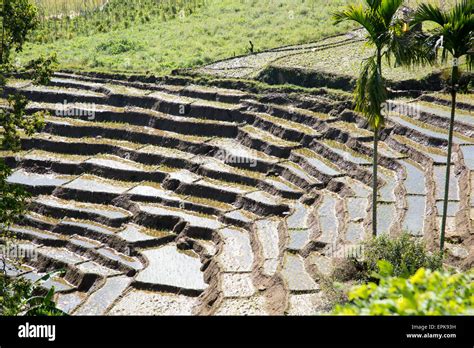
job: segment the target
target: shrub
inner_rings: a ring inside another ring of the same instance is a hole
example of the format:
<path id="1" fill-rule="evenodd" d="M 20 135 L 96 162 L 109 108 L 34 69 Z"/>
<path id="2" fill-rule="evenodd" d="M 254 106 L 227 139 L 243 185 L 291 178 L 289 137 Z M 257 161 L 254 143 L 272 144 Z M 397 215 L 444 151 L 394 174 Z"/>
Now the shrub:
<path id="1" fill-rule="evenodd" d="M 370 283 L 355 287 L 349 294 L 349 303 L 344 305 L 337 305 L 333 314 L 344 315 L 424 315 L 428 316 L 474 314 L 474 270 L 464 273 L 451 273 L 427 270 L 422 267 L 410 278 L 393 277 L 394 267 L 388 261 L 379 261 L 379 274 L 380 284 Z"/>
<path id="2" fill-rule="evenodd" d="M 363 280 L 370 280 L 373 273 L 378 271 L 378 262 L 382 260 L 388 261 L 393 267 L 393 275 L 397 277 L 402 277 L 407 278 L 414 274 L 418 269 L 423 268 L 434 270 L 439 270 L 442 266 L 442 258 L 439 253 L 431 254 L 426 248 L 423 242 L 418 240 L 404 232 L 401 236 L 394 238 L 384 235 L 372 239 L 366 242 L 364 246 L 364 257 L 362 262 L 356 261 L 359 269 L 362 269 L 361 275 Z"/>
<path id="3" fill-rule="evenodd" d="M 34 316 L 61 316 L 65 314 L 57 308 L 53 300 L 54 292 L 54 287 L 51 288 L 45 295 L 40 286 L 42 282 L 49 280 L 52 275 L 48 274 L 34 283 L 22 278 L 9 278 L 0 272 L 0 315 L 5 316 L 17 316 L 21 315 Z"/>
<path id="4" fill-rule="evenodd" d="M 130 40 L 126 39 L 116 39 L 118 40 L 113 40 L 102 43 L 97 46 L 97 50 L 104 52 L 110 55 L 116 55 L 128 52 L 130 51 L 134 51 L 140 48 L 140 45 Z"/>

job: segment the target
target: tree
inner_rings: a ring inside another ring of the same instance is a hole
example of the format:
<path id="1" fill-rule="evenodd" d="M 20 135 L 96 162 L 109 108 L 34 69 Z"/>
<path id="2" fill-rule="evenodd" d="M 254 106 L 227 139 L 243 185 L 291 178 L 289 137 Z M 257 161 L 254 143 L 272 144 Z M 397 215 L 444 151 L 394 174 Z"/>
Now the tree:
<path id="1" fill-rule="evenodd" d="M 4 0 L 1 7 L 2 27 L 2 32 L 0 52 L 0 91 L 5 83 L 8 76 L 12 71 L 10 63 L 10 54 L 13 49 L 17 51 L 21 50 L 28 34 L 36 26 L 36 9 L 27 0 Z M 0 138 L 0 149 L 18 150 L 20 142 L 19 130 L 25 130 L 29 136 L 42 127 L 42 114 L 36 114 L 32 116 L 27 116 L 25 110 L 28 101 L 23 97 L 18 95 L 8 97 L 10 107 L 0 109 L 0 129 L 2 130 Z M 8 184 L 6 181 L 11 171 L 0 159 L 0 231 L 2 236 L 23 212 L 26 198 L 26 193 L 17 186 Z"/>
<path id="2" fill-rule="evenodd" d="M 13 67 L 10 62 L 12 50 L 20 52 L 30 31 L 36 27 L 36 8 L 26 0 L 3 0 L 0 13 L 2 18 L 0 56 L 0 92 L 9 75 L 20 73 L 33 79 L 33 83 L 48 83 L 56 60 L 55 56 L 47 59 L 41 58 L 28 64 L 24 67 Z M 7 259 L 5 253 L 0 252 L 0 315 L 55 315 L 62 314 L 56 309 L 52 299 L 54 288 L 48 292 L 46 296 L 35 296 L 39 282 L 31 283 L 22 279 L 9 279 L 7 272 Z M 42 128 L 43 124 L 44 113 L 39 112 L 32 115 L 26 114 L 27 99 L 20 95 L 8 95 L 9 107 L 0 109 L 0 149 L 16 151 L 20 148 L 21 140 L 19 131 L 24 131 L 26 135 L 30 135 Z M 0 158 L 0 243 L 8 244 L 8 232 L 11 226 L 25 213 L 28 198 L 28 194 L 19 186 L 8 183 L 7 179 L 11 173 L 11 169 Z M 47 280 L 49 276 L 45 276 L 42 280 Z"/>
<path id="3" fill-rule="evenodd" d="M 365 116 L 374 133 L 373 150 L 373 184 L 372 219 L 373 235 L 377 236 L 378 173 L 378 148 L 379 134 L 384 125 L 384 116 L 382 112 L 382 108 L 387 99 L 386 85 L 382 71 L 382 60 L 385 56 L 390 64 L 391 55 L 395 57 L 398 64 L 411 57 L 404 53 L 403 47 L 400 43 L 403 37 L 405 23 L 400 19 L 396 15 L 404 0 L 365 0 L 365 5 L 349 5 L 345 10 L 335 13 L 333 17 L 336 24 L 347 20 L 357 22 L 366 30 L 368 44 L 375 48 L 375 53 L 364 62 L 357 83 L 354 95 L 356 110 Z"/>
<path id="4" fill-rule="evenodd" d="M 456 102 L 461 74 L 460 63 L 462 58 L 466 56 L 466 68 L 471 71 L 474 63 L 474 54 L 472 50 L 474 37 L 474 2 L 471 0 L 463 0 L 455 5 L 452 9 L 444 11 L 437 7 L 430 4 L 421 4 L 414 15 L 414 23 L 432 22 L 437 25 L 436 29 L 433 31 L 426 41 L 429 47 L 435 52 L 441 44 L 442 48 L 441 59 L 443 63 L 447 62 L 449 57 L 452 57 L 451 79 L 450 83 L 451 103 L 451 114 L 449 132 L 447 162 L 443 211 L 440 238 L 440 247 L 442 254 L 444 250 L 446 226 L 449 194 L 449 185 L 451 173 L 451 165 L 454 125 L 456 110 Z"/>
<path id="5" fill-rule="evenodd" d="M 3 0 L 1 7 L 2 27 L 0 53 L 0 91 L 5 83 L 7 78 L 14 70 L 10 63 L 11 51 L 21 51 L 28 35 L 37 26 L 37 9 L 27 0 Z M 26 99 L 20 95 L 8 96 L 9 108 L 0 109 L 0 128 L 2 132 L 0 138 L 0 148 L 15 151 L 19 149 L 20 143 L 20 136 L 19 131 L 23 130 L 28 136 L 43 127 L 43 112 L 28 116 L 25 111 L 27 103 Z M 2 232 L 16 220 L 24 208 L 25 193 L 17 187 L 6 183 L 10 169 L 0 160 L 0 226 L 2 226 Z M 53 58 L 36 60 L 17 70 L 33 76 L 36 82 L 47 83 L 52 73 L 51 67 L 56 63 L 54 55 Z"/>
<path id="6" fill-rule="evenodd" d="M 36 7 L 29 2 L 29 0 L 3 0 L 1 8 L 2 26 L 2 33 L 0 51 L 0 64 L 4 64 L 9 61 L 11 51 L 14 50 L 18 52 L 22 50 L 23 44 L 25 43 L 27 36 L 38 24 Z"/>

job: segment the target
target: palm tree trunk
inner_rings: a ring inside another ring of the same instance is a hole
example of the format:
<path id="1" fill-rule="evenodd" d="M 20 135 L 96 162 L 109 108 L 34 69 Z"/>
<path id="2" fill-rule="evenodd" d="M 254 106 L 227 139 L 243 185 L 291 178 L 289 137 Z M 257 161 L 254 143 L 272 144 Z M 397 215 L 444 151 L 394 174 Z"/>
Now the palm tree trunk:
<path id="1" fill-rule="evenodd" d="M 372 212 L 372 226 L 373 230 L 372 233 L 375 238 L 377 235 L 377 215 L 378 193 L 378 127 L 374 130 L 374 134 L 373 151 L 374 151 L 373 158 L 373 188 L 372 186 L 373 191 Z"/>
<path id="2" fill-rule="evenodd" d="M 379 126 L 377 125 L 374 130 L 373 152 L 373 178 L 372 189 L 373 193 L 372 202 L 372 231 L 373 237 L 377 237 L 377 216 L 378 194 L 378 152 L 379 130 Z M 382 78 L 382 55 L 381 48 L 377 48 L 377 66 L 379 73 L 380 78 Z M 382 109 L 382 105 L 380 105 L 380 110 Z"/>
<path id="3" fill-rule="evenodd" d="M 448 150 L 446 172 L 444 202 L 442 219 L 440 241 L 440 249 L 441 253 L 444 253 L 445 236 L 446 230 L 447 215 L 449 196 L 449 188 L 451 171 L 452 148 L 456 105 L 456 100 L 457 94 L 456 87 L 458 71 L 458 67 L 455 65 L 452 69 L 451 94 L 452 99 L 451 112 L 450 126 L 449 131 Z"/>

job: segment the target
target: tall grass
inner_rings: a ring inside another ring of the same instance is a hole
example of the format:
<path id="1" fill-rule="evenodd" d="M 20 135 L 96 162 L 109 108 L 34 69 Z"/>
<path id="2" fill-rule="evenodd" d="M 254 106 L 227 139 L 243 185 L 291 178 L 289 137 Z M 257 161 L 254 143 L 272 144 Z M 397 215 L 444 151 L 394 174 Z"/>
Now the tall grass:
<path id="1" fill-rule="evenodd" d="M 104 33 L 116 30 L 126 29 L 136 25 L 152 22 L 163 22 L 181 16 L 188 16 L 204 5 L 206 0 L 79 0 L 36 0 L 41 16 L 41 22 L 39 27 L 32 39 L 34 42 L 45 43 L 52 42 L 63 39 L 70 39 L 82 35 L 90 36 L 99 33 Z"/>
<path id="2" fill-rule="evenodd" d="M 83 12 L 93 10 L 99 8 L 108 2 L 108 0 L 31 0 L 37 6 L 40 11 L 40 14 L 45 17 L 71 16 L 74 16 Z"/>

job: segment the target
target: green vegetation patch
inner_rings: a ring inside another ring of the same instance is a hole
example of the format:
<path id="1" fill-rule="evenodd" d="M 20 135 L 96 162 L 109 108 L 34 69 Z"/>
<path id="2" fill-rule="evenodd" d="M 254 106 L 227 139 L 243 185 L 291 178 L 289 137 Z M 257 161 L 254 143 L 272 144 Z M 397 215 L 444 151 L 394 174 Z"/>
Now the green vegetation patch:
<path id="1" fill-rule="evenodd" d="M 372 274 L 378 270 L 378 262 L 382 260 L 388 261 L 393 267 L 393 276 L 409 277 L 414 274 L 418 269 L 423 267 L 428 269 L 435 270 L 440 269 L 442 265 L 442 257 L 438 254 L 431 254 L 421 240 L 416 239 L 405 232 L 400 236 L 395 238 L 384 235 L 377 237 L 366 242 L 364 246 L 364 259 L 362 268 L 364 271 L 364 278 L 368 279 L 372 277 Z"/>
<path id="2" fill-rule="evenodd" d="M 103 52 L 110 55 L 116 55 L 132 51 L 135 51 L 143 47 L 138 43 L 124 38 L 122 39 L 118 39 L 104 42 L 98 45 L 97 48 L 98 51 Z"/>
<path id="3" fill-rule="evenodd" d="M 20 61 L 40 56 L 52 51 L 57 51 L 61 68 L 93 69 L 103 71 L 121 71 L 150 72 L 166 74 L 177 68 L 187 68 L 205 64 L 217 60 L 248 53 L 251 40 L 253 44 L 255 52 L 285 45 L 300 44 L 318 40 L 326 36 L 344 32 L 353 27 L 349 24 L 336 27 L 332 25 L 331 13 L 345 4 L 346 0 L 335 0 L 330 2 L 323 0 L 245 0 L 241 1 L 229 0 L 208 0 L 204 4 L 181 12 L 180 1 L 159 1 L 170 8 L 161 12 L 165 15 L 159 14 L 160 10 L 155 1 L 136 1 L 111 0 L 103 10 L 97 10 L 72 21 L 65 19 L 58 21 L 45 20 L 42 28 L 33 35 L 34 43 L 27 45 L 23 54 L 19 57 Z M 106 52 L 94 50 L 98 43 L 126 39 L 141 44 L 143 49 L 129 51 L 111 56 Z"/>
<path id="4" fill-rule="evenodd" d="M 41 288 L 41 284 L 51 279 L 55 274 L 48 274 L 34 282 L 21 278 L 7 278 L 4 274 L 0 274 L 0 316 L 18 316 L 22 315 L 31 316 L 62 316 L 65 314 L 57 308 L 53 300 L 54 292 L 54 287 L 52 287 L 46 292 Z"/>
<path id="5" fill-rule="evenodd" d="M 423 268 L 419 269 L 414 275 L 407 279 L 393 276 L 394 267 L 388 262 L 383 261 L 379 263 L 381 276 L 380 284 L 370 283 L 355 287 L 349 292 L 349 304 L 336 306 L 334 313 L 341 315 L 426 315 L 430 316 L 445 315 L 472 315 L 474 311 L 474 271 L 463 273 L 453 273 L 427 270 Z"/>

